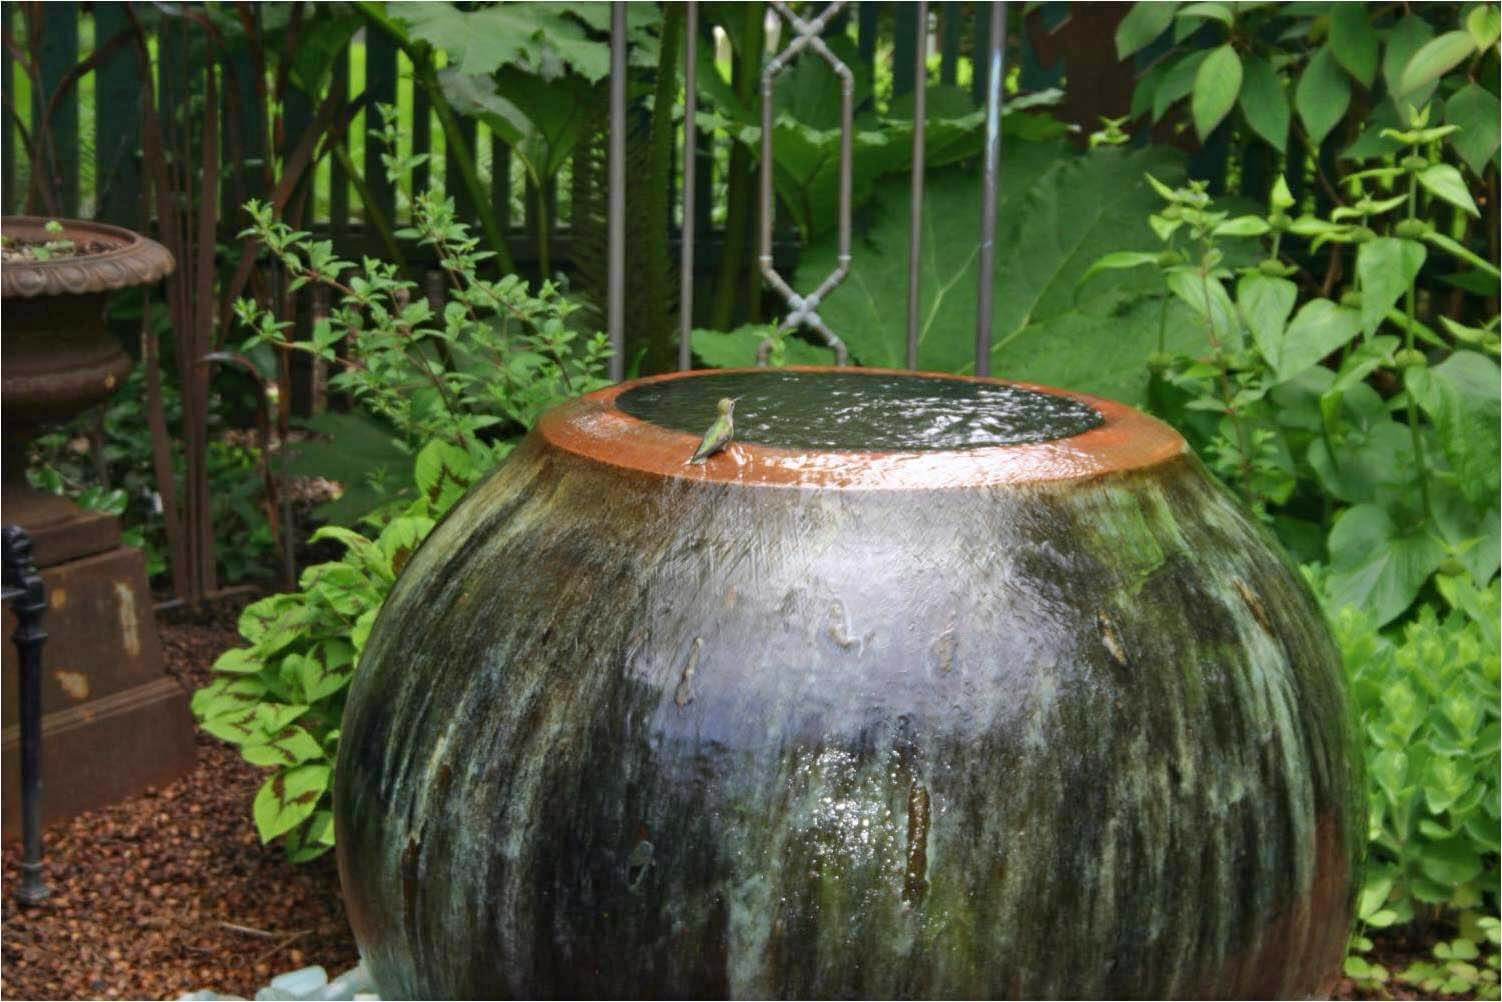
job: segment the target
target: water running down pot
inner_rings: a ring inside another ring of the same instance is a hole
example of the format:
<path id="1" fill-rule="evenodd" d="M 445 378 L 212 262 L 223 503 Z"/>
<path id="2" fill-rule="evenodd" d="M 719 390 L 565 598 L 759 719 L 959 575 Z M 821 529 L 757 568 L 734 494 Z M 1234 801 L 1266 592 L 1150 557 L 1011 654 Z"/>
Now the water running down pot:
<path id="1" fill-rule="evenodd" d="M 339 862 L 355 934 L 385 997 L 1290 997 L 1322 992 L 1338 974 L 1365 825 L 1337 653 L 1299 573 L 1165 425 L 1111 401 L 994 381 L 859 370 L 760 370 L 679 374 L 615 386 L 554 409 L 494 476 L 473 489 L 412 557 L 374 628 L 346 710 L 335 783 Z M 700 467 L 684 464 L 723 397 L 738 397 L 736 442 Z"/>

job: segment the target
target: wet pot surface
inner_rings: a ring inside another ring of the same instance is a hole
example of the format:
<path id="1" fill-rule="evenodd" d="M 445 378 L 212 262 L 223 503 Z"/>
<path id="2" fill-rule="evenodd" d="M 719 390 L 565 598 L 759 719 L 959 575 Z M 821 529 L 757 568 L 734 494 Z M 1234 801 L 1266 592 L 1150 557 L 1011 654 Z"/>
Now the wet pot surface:
<path id="1" fill-rule="evenodd" d="M 335 788 L 339 859 L 355 933 L 386 997 L 1293 997 L 1321 991 L 1337 974 L 1364 827 L 1337 655 L 1300 576 L 1164 425 L 1110 401 L 990 381 L 854 370 L 756 371 L 665 376 L 607 389 L 552 411 L 498 472 L 470 493 L 412 557 L 373 630 L 346 709 Z M 735 397 L 736 441 L 698 466 L 687 464 L 721 397 Z"/>

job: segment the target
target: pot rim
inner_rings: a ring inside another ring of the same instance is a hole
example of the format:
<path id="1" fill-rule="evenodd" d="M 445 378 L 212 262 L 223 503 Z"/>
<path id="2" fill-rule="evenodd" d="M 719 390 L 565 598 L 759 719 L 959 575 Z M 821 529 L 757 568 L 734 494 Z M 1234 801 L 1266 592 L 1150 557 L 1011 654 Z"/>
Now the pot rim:
<path id="1" fill-rule="evenodd" d="M 791 366 L 779 371 L 913 376 L 1008 386 L 1076 400 L 1097 410 L 1103 423 L 1074 436 L 1039 442 L 928 451 L 852 451 L 796 449 L 735 441 L 700 465 L 686 464 L 699 442 L 699 436 L 656 425 L 628 414 L 615 404 L 621 393 L 648 384 L 719 374 L 778 371 L 759 368 L 687 370 L 618 383 L 553 408 L 538 421 L 537 432 L 550 445 L 589 460 L 637 472 L 681 480 L 769 487 L 910 490 L 1043 484 L 1085 480 L 1146 469 L 1177 459 L 1188 451 L 1184 438 L 1167 424 L 1116 401 L 1042 385 L 998 378 L 866 367 Z"/>
<path id="2" fill-rule="evenodd" d="M 160 243 L 130 229 L 88 220 L 55 218 L 64 226 L 64 239 L 95 238 L 112 242 L 116 245 L 103 252 L 44 261 L 19 261 L 6 263 L 0 271 L 0 299 L 28 299 L 49 296 L 94 294 L 154 283 L 172 273 L 175 268 L 174 257 Z M 43 226 L 55 217 L 37 216 L 0 216 L 0 233 L 31 240 L 48 237 Z"/>

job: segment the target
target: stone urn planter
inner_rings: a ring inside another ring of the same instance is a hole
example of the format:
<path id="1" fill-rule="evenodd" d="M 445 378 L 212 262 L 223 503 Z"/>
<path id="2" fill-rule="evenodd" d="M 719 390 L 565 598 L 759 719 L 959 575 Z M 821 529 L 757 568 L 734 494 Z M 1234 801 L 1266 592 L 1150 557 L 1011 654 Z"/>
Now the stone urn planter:
<path id="1" fill-rule="evenodd" d="M 50 596 L 44 676 L 44 816 L 50 820 L 114 800 L 143 786 L 176 776 L 192 762 L 193 743 L 185 693 L 163 672 L 142 553 L 120 545 L 120 527 L 113 516 L 81 510 L 69 500 L 32 489 L 26 481 L 27 444 L 46 425 L 61 422 L 105 401 L 122 383 L 134 363 L 106 329 L 105 306 L 117 290 L 156 283 L 173 271 L 173 258 L 161 244 L 122 228 L 81 220 L 61 220 L 61 232 L 47 230 L 48 219 L 4 216 L 0 223 L 8 251 L 0 268 L 4 334 L 0 341 L 0 406 L 3 410 L 3 521 L 26 528 Z M 4 701 L 4 817 L 7 838 L 16 832 L 18 731 L 14 700 Z M 46 260 L 26 260 L 9 253 L 21 244 L 70 243 Z M 5 644 L 6 678 L 13 678 L 14 652 Z"/>
<path id="2" fill-rule="evenodd" d="M 383 996 L 416 998 L 597 997 L 1307 997 L 1331 986 L 1343 956 L 1365 831 L 1362 792 L 1337 653 L 1300 574 L 1166 425 L 1111 401 L 995 381 L 862 370 L 749 370 L 674 375 L 611 387 L 551 411 L 504 466 L 465 498 L 410 559 L 370 636 L 344 718 L 335 789 L 338 854 L 351 923 Z M 737 397 L 737 441 L 702 465 L 686 464 L 721 397 Z"/>

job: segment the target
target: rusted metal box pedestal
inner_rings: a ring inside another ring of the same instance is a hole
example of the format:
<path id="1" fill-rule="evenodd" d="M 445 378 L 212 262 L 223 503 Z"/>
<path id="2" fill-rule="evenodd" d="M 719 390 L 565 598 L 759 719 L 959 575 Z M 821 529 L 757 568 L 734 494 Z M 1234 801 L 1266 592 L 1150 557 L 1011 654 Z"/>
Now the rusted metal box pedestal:
<path id="1" fill-rule="evenodd" d="M 119 545 L 119 526 L 109 517 L 79 512 L 72 518 L 33 530 L 35 554 L 48 590 L 49 606 L 44 623 L 48 636 L 43 652 L 42 813 L 46 824 L 119 800 L 147 786 L 168 782 L 193 766 L 194 743 L 187 691 L 164 671 L 142 552 Z M 4 644 L 3 753 L 3 828 L 6 841 L 20 836 L 19 725 L 13 690 L 18 669 L 14 648 Z M 4 637 L 15 631 L 15 618 L 7 609 L 4 615 Z"/>

